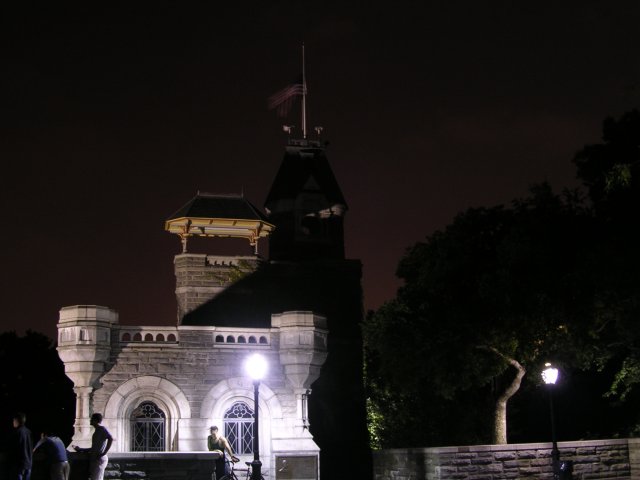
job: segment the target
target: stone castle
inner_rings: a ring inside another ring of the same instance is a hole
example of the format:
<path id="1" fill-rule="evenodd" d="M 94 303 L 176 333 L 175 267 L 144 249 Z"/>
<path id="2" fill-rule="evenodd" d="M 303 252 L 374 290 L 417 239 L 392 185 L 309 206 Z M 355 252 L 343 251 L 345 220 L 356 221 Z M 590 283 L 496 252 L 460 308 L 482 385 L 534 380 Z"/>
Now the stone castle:
<path id="1" fill-rule="evenodd" d="M 103 412 L 105 425 L 115 437 L 113 452 L 195 452 L 205 450 L 209 425 L 218 425 L 242 461 L 253 459 L 253 416 L 259 412 L 259 452 L 267 478 L 277 478 L 284 464 L 295 466 L 301 479 L 336 475 L 347 455 L 353 464 L 355 477 L 370 477 L 363 384 L 360 324 L 363 315 L 360 261 L 345 259 L 343 221 L 348 207 L 327 160 L 324 143 L 307 140 L 290 140 L 262 212 L 241 196 L 198 194 L 166 221 L 165 230 L 180 237 L 183 251 L 174 258 L 178 315 L 177 326 L 120 326 L 117 312 L 104 306 L 72 306 L 61 308 L 58 326 L 58 351 L 77 396 L 74 443 L 85 447 L 91 442 L 90 414 Z M 212 255 L 188 252 L 190 237 L 229 237 L 247 240 L 255 249 L 255 256 Z M 259 406 L 254 406 L 253 383 L 244 371 L 243 360 L 256 351 L 263 354 L 269 364 L 267 376 L 259 383 Z M 269 239 L 269 259 L 258 256 L 259 239 Z"/>

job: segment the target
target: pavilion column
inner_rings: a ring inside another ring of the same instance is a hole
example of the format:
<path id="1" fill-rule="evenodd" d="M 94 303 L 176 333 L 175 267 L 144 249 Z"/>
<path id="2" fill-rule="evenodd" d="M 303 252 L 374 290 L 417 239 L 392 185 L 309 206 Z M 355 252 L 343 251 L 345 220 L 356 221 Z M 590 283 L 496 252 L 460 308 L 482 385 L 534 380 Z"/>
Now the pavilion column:
<path id="1" fill-rule="evenodd" d="M 93 391 L 93 387 L 87 386 L 73 387 L 76 395 L 76 416 L 74 426 L 74 434 L 72 440 L 72 444 L 82 447 L 90 447 L 92 434 L 90 423 L 90 404 L 91 406 L 90 398 Z"/>

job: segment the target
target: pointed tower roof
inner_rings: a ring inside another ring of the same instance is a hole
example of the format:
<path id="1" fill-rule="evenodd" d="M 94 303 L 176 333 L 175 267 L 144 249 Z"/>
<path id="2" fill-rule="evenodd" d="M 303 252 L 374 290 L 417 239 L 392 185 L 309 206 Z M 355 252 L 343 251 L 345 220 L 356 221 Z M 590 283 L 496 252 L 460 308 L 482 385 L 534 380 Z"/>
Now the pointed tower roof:
<path id="1" fill-rule="evenodd" d="M 325 153 L 325 144 L 317 141 L 303 140 L 291 140 L 286 148 L 283 160 L 265 202 L 266 209 L 271 210 L 270 206 L 278 201 L 295 199 L 301 192 L 308 189 L 321 191 L 330 203 L 347 206 L 344 196 L 332 171 Z"/>

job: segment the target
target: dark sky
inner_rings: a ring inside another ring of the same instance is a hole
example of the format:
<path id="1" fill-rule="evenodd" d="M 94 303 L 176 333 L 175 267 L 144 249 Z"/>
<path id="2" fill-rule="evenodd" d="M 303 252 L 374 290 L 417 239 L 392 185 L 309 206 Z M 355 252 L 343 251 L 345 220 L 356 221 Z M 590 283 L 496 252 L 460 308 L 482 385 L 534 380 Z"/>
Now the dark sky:
<path id="1" fill-rule="evenodd" d="M 300 44 L 306 43 L 309 126 L 322 125 L 332 166 L 349 204 L 346 226 L 347 256 L 363 260 L 365 304 L 370 309 L 393 297 L 398 284 L 393 272 L 406 247 L 448 224 L 456 213 L 472 206 L 492 206 L 525 195 L 530 185 L 547 179 L 555 188 L 576 185 L 571 158 L 585 144 L 599 142 L 602 120 L 640 106 L 640 1 L 526 1 L 314 2 L 292 1 L 234 2 L 239 5 L 195 8 L 188 2 L 128 2 L 125 8 L 114 2 L 51 2 L 48 8 L 26 2 L 2 11 L 2 46 L 0 159 L 2 163 L 2 321 L 0 331 L 34 329 L 54 336 L 59 308 L 66 305 L 99 304 L 119 310 L 121 324 L 175 324 L 173 257 L 179 250 L 179 239 L 163 231 L 163 221 L 199 190 L 218 193 L 241 193 L 261 208 L 284 151 L 283 121 L 265 107 L 267 97 L 296 78 L 300 70 Z M 286 123 L 301 124 L 297 116 Z"/>

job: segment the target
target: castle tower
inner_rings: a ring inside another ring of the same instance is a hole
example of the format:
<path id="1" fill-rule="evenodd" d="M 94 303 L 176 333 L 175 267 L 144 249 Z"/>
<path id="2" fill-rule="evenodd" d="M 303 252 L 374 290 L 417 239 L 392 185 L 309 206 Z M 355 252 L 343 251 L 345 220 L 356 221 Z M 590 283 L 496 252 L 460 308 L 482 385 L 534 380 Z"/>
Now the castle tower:
<path id="1" fill-rule="evenodd" d="M 72 442 L 77 445 L 84 447 L 89 447 L 91 443 L 91 430 L 89 422 L 91 412 L 92 397 L 94 390 L 100 387 L 99 380 L 105 372 L 111 351 L 111 331 L 118 323 L 118 315 L 115 311 L 103 306 L 89 305 L 65 307 L 61 309 L 58 326 L 58 342 L 57 351 L 64 364 L 66 375 L 73 381 L 76 398 L 76 417 L 74 425 L 75 430 Z"/>
<path id="2" fill-rule="evenodd" d="M 287 300 L 286 310 L 309 310 L 326 317 L 328 332 L 328 355 L 317 380 L 313 383 L 308 407 L 311 433 L 321 449 L 321 470 L 326 478 L 339 477 L 344 460 L 344 452 L 348 451 L 352 467 L 350 472 L 354 478 L 371 478 L 371 460 L 368 442 L 364 388 L 362 374 L 362 341 L 360 327 L 363 317 L 362 289 L 361 284 L 362 266 L 359 260 L 345 259 L 344 236 L 344 218 L 348 206 L 327 159 L 324 143 L 303 139 L 289 141 L 284 156 L 265 203 L 265 210 L 269 220 L 276 228 L 270 239 L 270 271 L 272 278 L 284 286 L 279 290 L 295 293 Z"/>
<path id="3" fill-rule="evenodd" d="M 341 190 L 329 165 L 325 152 L 325 145 L 319 141 L 303 140 L 290 140 L 286 148 L 282 163 L 265 202 L 265 209 L 269 219 L 277 228 L 270 241 L 270 259 L 278 260 L 344 259 L 344 241 L 343 218 L 348 208 Z"/>
<path id="4" fill-rule="evenodd" d="M 165 230 L 180 236 L 182 244 L 182 253 L 175 257 L 176 294 L 178 309 L 178 323 L 181 323 L 185 315 L 213 298 L 234 282 L 257 269 L 261 260 L 258 254 L 258 239 L 267 237 L 274 228 L 260 211 L 241 195 L 215 195 L 200 192 L 172 215 L 165 223 Z M 246 239 L 254 249 L 254 255 L 210 255 L 187 252 L 187 242 L 190 237 L 213 237 Z"/>

